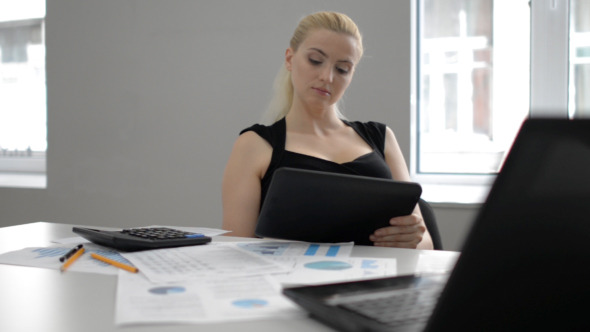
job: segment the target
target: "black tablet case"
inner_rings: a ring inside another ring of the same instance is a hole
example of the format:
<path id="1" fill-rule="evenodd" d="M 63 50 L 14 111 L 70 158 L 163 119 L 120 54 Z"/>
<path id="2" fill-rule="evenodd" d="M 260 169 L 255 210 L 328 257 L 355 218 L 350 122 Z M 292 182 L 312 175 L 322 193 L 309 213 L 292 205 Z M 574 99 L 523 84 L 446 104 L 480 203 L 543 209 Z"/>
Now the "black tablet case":
<path id="1" fill-rule="evenodd" d="M 372 245 L 369 236 L 377 229 L 389 225 L 389 220 L 393 217 L 411 214 L 419 199 L 422 191 L 421 187 L 418 183 L 396 181 L 389 179 L 289 168 L 281 168 L 275 171 L 260 214 L 255 232 L 257 236 L 264 237 L 322 243 L 352 242 L 362 245 Z"/>

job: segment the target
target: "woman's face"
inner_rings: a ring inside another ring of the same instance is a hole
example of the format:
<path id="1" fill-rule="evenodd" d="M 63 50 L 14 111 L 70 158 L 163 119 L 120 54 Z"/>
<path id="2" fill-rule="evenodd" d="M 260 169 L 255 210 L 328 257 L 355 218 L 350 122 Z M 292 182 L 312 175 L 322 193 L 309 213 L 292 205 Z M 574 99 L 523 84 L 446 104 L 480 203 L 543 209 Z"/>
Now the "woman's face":
<path id="1" fill-rule="evenodd" d="M 324 29 L 309 32 L 307 37 L 300 45 L 297 52 L 290 48 L 286 50 L 286 67 L 290 71 L 294 88 L 294 102 L 301 102 L 304 107 L 326 109 L 332 107 L 341 98 L 351 81 L 354 72 L 355 66 L 359 59 L 359 53 L 356 39 L 349 35 Z"/>

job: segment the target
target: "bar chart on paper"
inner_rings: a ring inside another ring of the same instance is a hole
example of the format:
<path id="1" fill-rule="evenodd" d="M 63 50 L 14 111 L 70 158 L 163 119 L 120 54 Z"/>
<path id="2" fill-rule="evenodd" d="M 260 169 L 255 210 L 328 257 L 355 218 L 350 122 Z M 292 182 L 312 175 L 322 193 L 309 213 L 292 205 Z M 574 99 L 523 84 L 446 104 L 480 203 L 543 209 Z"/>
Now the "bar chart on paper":
<path id="1" fill-rule="evenodd" d="M 265 256 L 276 258 L 281 257 L 294 257 L 298 256 L 313 257 L 349 257 L 353 247 L 353 243 L 326 244 L 322 244 L 295 242 L 255 242 L 239 243 L 238 247 L 245 250 Z"/>

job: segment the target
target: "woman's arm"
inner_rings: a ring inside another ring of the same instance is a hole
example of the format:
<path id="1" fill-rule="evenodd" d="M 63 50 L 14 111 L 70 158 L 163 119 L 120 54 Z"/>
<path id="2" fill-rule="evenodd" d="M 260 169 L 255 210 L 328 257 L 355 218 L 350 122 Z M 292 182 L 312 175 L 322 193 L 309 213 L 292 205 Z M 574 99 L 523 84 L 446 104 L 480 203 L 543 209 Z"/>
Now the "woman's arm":
<path id="1" fill-rule="evenodd" d="M 377 246 L 399 247 L 425 249 L 433 249 L 433 244 L 429 233 L 425 226 L 423 218 L 418 205 L 415 208 L 411 215 L 397 217 L 390 220 L 390 226 L 379 229 L 371 236 L 371 240 Z M 386 129 L 385 154 L 385 159 L 391 171 L 393 178 L 400 181 L 411 181 L 411 179 L 403 155 L 392 130 L 389 128 Z"/>
<path id="2" fill-rule="evenodd" d="M 222 188 L 223 222 L 222 228 L 232 232 L 227 235 L 234 236 L 253 237 L 259 213 L 261 190 L 261 180 L 267 170 L 272 154 L 272 147 L 262 138 L 253 132 L 249 131 L 239 136 L 235 143 L 226 166 L 223 179 Z"/>

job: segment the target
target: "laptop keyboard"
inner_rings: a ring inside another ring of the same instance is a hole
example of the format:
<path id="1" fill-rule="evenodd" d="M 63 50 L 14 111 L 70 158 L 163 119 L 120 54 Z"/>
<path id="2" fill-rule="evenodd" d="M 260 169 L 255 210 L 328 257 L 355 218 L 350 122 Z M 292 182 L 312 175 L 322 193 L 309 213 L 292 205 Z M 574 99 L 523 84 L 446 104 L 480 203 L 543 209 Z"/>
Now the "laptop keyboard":
<path id="1" fill-rule="evenodd" d="M 382 293 L 376 293 L 369 295 L 357 296 L 356 299 L 350 299 L 339 304 L 338 306 L 389 326 L 394 327 L 398 327 L 406 325 L 418 325 L 425 324 L 430 316 L 440 294 L 443 288 L 436 285 L 430 287 L 426 287 L 389 291 Z"/>

